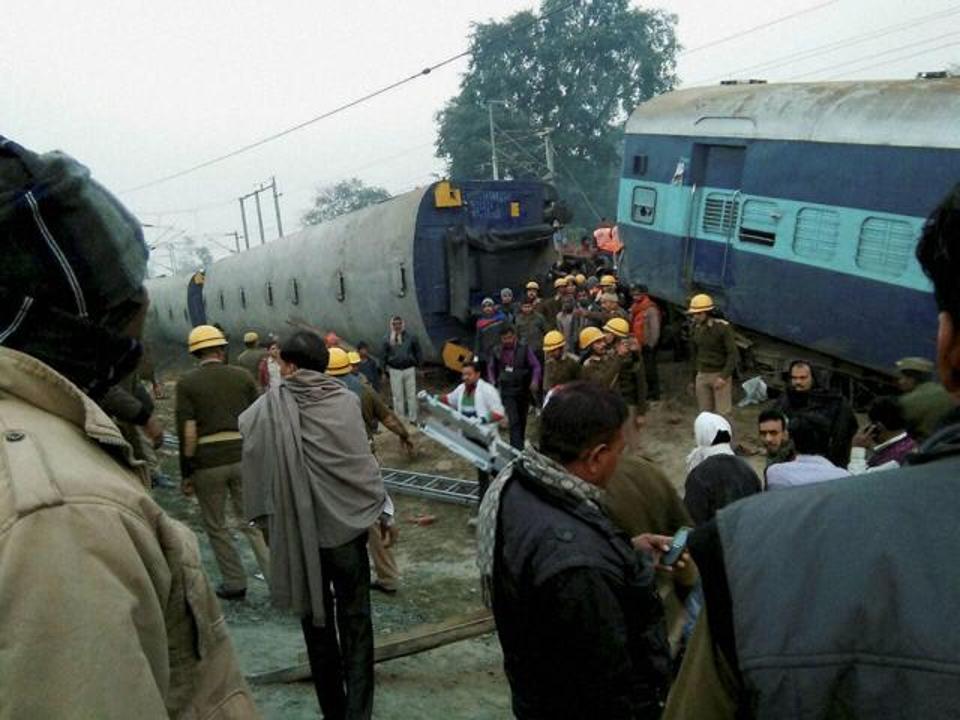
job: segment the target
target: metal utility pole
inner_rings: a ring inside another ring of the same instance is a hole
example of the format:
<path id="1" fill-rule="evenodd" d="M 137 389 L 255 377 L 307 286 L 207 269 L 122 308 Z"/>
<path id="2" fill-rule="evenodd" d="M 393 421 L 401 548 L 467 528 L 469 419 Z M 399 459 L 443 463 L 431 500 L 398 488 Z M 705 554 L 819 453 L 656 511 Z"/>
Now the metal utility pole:
<path id="1" fill-rule="evenodd" d="M 281 218 L 279 202 L 279 194 L 277 190 L 275 177 L 271 176 L 271 182 L 276 218 L 278 234 L 279 237 L 283 237 L 283 234 Z"/>
<path id="2" fill-rule="evenodd" d="M 239 234 L 236 230 L 231 233 L 235 239 L 236 247 L 236 251 L 239 255 L 241 249 L 240 246 L 240 241 Z"/>
<path id="3" fill-rule="evenodd" d="M 256 207 L 261 245 L 265 244 L 265 236 L 259 194 L 264 188 L 262 187 L 253 193 Z"/>
<path id="4" fill-rule="evenodd" d="M 551 183 L 554 179 L 555 174 L 554 159 L 554 149 L 550 135 L 550 130 L 543 131 L 545 157 L 548 173 L 545 179 Z"/>
<path id="5" fill-rule="evenodd" d="M 249 242 L 249 236 L 244 204 L 244 200 L 250 195 L 239 198 L 242 221 L 243 233 L 245 244 L 245 249 L 249 250 L 250 247 Z"/>
<path id="6" fill-rule="evenodd" d="M 487 105 L 488 107 L 489 128 L 491 149 L 492 175 L 493 180 L 499 180 L 499 176 L 496 149 L 495 133 L 494 128 L 492 108 L 494 101 L 488 101 Z"/>

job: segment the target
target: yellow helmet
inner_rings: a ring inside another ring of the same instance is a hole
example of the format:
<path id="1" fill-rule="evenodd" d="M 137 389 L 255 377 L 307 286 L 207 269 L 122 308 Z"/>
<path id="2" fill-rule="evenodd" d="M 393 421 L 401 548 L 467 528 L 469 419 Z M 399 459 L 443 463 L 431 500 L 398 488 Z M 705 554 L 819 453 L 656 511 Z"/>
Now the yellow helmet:
<path id="1" fill-rule="evenodd" d="M 604 335 L 603 331 L 598 328 L 591 326 L 585 328 L 580 332 L 579 339 L 579 345 L 581 350 L 587 349 L 599 340 L 603 339 Z"/>
<path id="2" fill-rule="evenodd" d="M 618 337 L 623 338 L 629 337 L 629 324 L 624 318 L 618 317 L 614 317 L 607 321 L 602 330 Z"/>
<path id="3" fill-rule="evenodd" d="M 550 352 L 562 347 L 565 345 L 565 339 L 562 333 L 556 330 L 551 330 L 545 334 L 543 342 L 543 350 L 546 352 Z"/>
<path id="4" fill-rule="evenodd" d="M 706 294 L 697 294 L 691 298 L 688 310 L 688 314 L 694 314 L 706 312 L 713 310 L 715 306 L 712 297 Z"/>
<path id="5" fill-rule="evenodd" d="M 535 290 L 539 291 L 540 287 L 538 283 L 534 281 L 530 281 L 525 284 L 525 289 L 530 290 Z"/>
<path id="6" fill-rule="evenodd" d="M 329 359 L 326 371 L 326 375 L 339 376 L 349 374 L 350 370 L 350 363 L 347 352 L 338 347 L 329 348 Z"/>
<path id="7" fill-rule="evenodd" d="M 243 339 L 243 343 L 248 344 L 257 343 L 259 340 L 259 336 L 257 332 L 249 331 L 244 334 Z"/>
<path id="8" fill-rule="evenodd" d="M 599 285 L 602 286 L 616 286 L 617 282 L 616 277 L 612 275 L 603 275 L 600 280 Z"/>
<path id="9" fill-rule="evenodd" d="M 567 286 L 567 279 L 564 277 L 558 277 L 554 282 L 554 288 L 559 288 Z"/>
<path id="10" fill-rule="evenodd" d="M 577 274 L 575 277 L 575 281 L 578 286 L 584 285 L 586 282 L 586 276 L 583 274 Z"/>
<path id="11" fill-rule="evenodd" d="M 188 348 L 190 353 L 209 348 L 224 346 L 228 344 L 227 340 L 221 330 L 211 325 L 201 325 L 193 328 L 190 332 L 188 338 Z"/>
<path id="12" fill-rule="evenodd" d="M 349 351 L 347 354 L 350 365 L 357 365 L 361 363 L 362 359 L 359 353 L 355 351 Z"/>

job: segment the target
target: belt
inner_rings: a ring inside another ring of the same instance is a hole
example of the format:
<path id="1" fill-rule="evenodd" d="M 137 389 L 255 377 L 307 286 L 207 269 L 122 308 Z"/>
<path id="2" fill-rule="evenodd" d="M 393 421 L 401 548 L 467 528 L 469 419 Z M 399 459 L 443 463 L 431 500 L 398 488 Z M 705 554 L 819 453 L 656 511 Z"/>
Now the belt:
<path id="1" fill-rule="evenodd" d="M 198 438 L 197 444 L 201 445 L 217 443 L 238 440 L 242 440 L 242 434 L 238 431 L 223 431 L 203 436 Z"/>

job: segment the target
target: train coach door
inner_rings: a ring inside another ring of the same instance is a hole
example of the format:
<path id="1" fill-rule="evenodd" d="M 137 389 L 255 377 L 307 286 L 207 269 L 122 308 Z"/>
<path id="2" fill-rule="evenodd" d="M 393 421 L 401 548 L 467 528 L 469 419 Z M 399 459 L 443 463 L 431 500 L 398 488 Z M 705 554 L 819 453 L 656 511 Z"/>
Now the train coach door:
<path id="1" fill-rule="evenodd" d="M 721 288 L 729 285 L 732 242 L 738 224 L 740 209 L 740 195 L 746 147 L 729 145 L 713 145 L 697 143 L 694 147 L 691 165 L 692 181 L 695 188 L 691 204 L 687 236 L 685 275 L 688 285 Z"/>

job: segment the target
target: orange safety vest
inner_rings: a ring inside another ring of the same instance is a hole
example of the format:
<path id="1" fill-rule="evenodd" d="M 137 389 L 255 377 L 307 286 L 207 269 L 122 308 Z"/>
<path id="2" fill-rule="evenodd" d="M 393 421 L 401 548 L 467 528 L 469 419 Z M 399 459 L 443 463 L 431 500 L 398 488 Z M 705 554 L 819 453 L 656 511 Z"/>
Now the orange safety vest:
<path id="1" fill-rule="evenodd" d="M 648 295 L 644 295 L 639 301 L 634 302 L 630 309 L 631 317 L 631 331 L 640 346 L 643 346 L 645 338 L 645 319 L 647 310 L 652 307 L 658 307 Z"/>
<path id="2" fill-rule="evenodd" d="M 596 244 L 599 250 L 611 253 L 618 253 L 623 249 L 623 245 L 619 238 L 618 230 L 615 225 L 610 227 L 599 227 L 593 233 Z"/>

